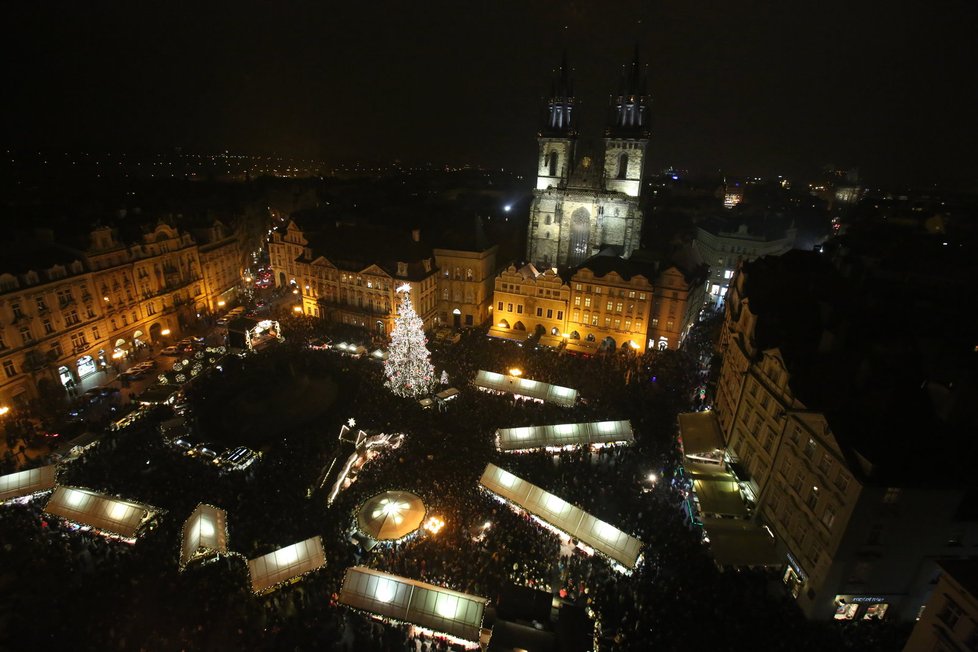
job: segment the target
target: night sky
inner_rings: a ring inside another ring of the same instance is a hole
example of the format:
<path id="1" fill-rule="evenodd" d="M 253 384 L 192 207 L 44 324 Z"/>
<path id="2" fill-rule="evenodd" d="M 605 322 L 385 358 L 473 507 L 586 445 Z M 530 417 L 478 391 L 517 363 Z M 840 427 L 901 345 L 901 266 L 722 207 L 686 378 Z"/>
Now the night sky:
<path id="1" fill-rule="evenodd" d="M 972 0 L 932 0 L 916 2 L 804 1 L 718 3 L 688 2 L 422 2 L 410 3 L 259 2 L 243 0 L 226 3 L 4 3 L 5 121 L 10 146 L 152 152 L 178 146 L 194 151 L 279 152 L 337 162 L 347 160 L 470 163 L 533 171 L 541 102 L 565 47 L 574 71 L 583 139 L 600 138 L 609 92 L 617 89 L 619 71 L 639 42 L 653 100 L 650 171 L 672 165 L 698 172 L 722 171 L 732 174 L 807 174 L 827 163 L 860 169 L 864 177 L 878 183 L 945 180 L 975 186 L 978 136 L 978 9 Z"/>

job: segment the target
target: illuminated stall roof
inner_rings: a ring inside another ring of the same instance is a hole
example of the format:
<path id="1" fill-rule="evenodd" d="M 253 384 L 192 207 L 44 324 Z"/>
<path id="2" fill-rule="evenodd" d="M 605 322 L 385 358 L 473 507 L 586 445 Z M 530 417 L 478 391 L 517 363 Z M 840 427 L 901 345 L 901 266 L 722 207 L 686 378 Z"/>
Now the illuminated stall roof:
<path id="1" fill-rule="evenodd" d="M 483 370 L 479 370 L 473 382 L 478 387 L 489 390 L 519 395 L 568 407 L 573 406 L 576 402 L 578 392 L 574 389 L 553 385 L 539 381 Z"/>
<path id="2" fill-rule="evenodd" d="M 56 470 L 56 465 L 48 465 L 37 468 L 0 476 L 0 503 L 10 500 L 27 496 L 55 488 Z"/>
<path id="3" fill-rule="evenodd" d="M 289 545 L 257 558 L 247 561 L 254 593 L 265 593 L 273 591 L 281 584 L 294 580 L 307 573 L 325 566 L 325 555 L 320 535 Z"/>
<path id="4" fill-rule="evenodd" d="M 180 560 L 181 567 L 185 566 L 195 560 L 219 554 L 227 554 L 227 523 L 225 510 L 201 502 L 184 524 L 182 534 L 182 542 Z"/>
<path id="5" fill-rule="evenodd" d="M 480 480 L 481 485 L 501 497 L 511 502 L 559 530 L 573 537 L 628 569 L 634 569 L 637 564 L 643 544 L 640 540 L 597 518 L 556 496 L 490 463 L 486 468 Z"/>
<path id="6" fill-rule="evenodd" d="M 487 599 L 363 567 L 358 565 L 347 570 L 340 593 L 339 602 L 351 607 L 469 641 L 479 641 Z"/>
<path id="7" fill-rule="evenodd" d="M 716 415 L 712 410 L 694 413 L 682 413 L 678 415 L 678 419 L 684 454 L 688 456 L 698 456 L 707 455 L 724 448 L 723 438 Z"/>
<path id="8" fill-rule="evenodd" d="M 608 421 L 505 428 L 496 431 L 498 448 L 502 451 L 518 451 L 545 448 L 560 448 L 566 446 L 581 446 L 619 443 L 630 444 L 634 442 L 634 438 L 631 423 L 625 419 L 620 421 Z"/>
<path id="9" fill-rule="evenodd" d="M 358 528 L 366 535 L 378 541 L 401 539 L 419 528 L 424 520 L 427 511 L 422 499 L 415 494 L 403 491 L 388 491 L 374 496 L 365 501 L 357 515 Z"/>
<path id="10" fill-rule="evenodd" d="M 59 486 L 55 490 L 44 509 L 46 513 L 64 518 L 79 525 L 90 526 L 102 532 L 114 534 L 127 539 L 135 539 L 143 528 L 157 513 L 158 509 L 144 504 L 120 499 L 93 491 L 75 487 Z"/>

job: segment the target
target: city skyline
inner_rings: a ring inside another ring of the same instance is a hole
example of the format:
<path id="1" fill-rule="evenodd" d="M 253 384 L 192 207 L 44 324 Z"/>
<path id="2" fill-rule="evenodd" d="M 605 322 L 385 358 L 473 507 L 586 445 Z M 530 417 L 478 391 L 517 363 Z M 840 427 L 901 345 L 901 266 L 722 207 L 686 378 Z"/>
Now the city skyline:
<path id="1" fill-rule="evenodd" d="M 951 0 L 936 7 L 906 1 L 883 15 L 873 7 L 832 4 L 813 14 L 796 2 L 723 13 L 675 6 L 648 7 L 632 1 L 609 8 L 595 5 L 540 3 L 528 8 L 509 4 L 464 9 L 436 2 L 413 14 L 383 3 L 366 8 L 244 4 L 198 7 L 192 15 L 178 7 L 155 10 L 58 6 L 7 8 L 8 23 L 19 27 L 8 41 L 14 102 L 5 107 L 9 146 L 110 149 L 269 152 L 327 160 L 391 160 L 496 166 L 531 174 L 542 103 L 564 51 L 573 72 L 583 147 L 602 138 L 608 96 L 617 90 L 619 71 L 639 47 L 652 98 L 649 170 L 675 166 L 699 172 L 805 176 L 828 164 L 857 169 L 872 183 L 948 181 L 969 184 L 976 174 L 966 147 L 978 137 L 967 115 L 977 103 L 974 85 L 964 83 L 976 60 L 969 38 L 978 20 L 975 7 Z"/>

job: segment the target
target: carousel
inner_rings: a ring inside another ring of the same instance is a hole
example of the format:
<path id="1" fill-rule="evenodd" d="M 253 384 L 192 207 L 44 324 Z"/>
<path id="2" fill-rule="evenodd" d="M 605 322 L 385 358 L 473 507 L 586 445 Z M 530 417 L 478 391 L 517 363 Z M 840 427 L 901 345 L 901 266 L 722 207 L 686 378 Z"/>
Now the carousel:
<path id="1" fill-rule="evenodd" d="M 381 542 L 395 541 L 405 538 L 419 529 L 424 521 L 427 509 L 421 498 L 413 493 L 402 491 L 389 491 L 373 496 L 364 502 L 357 515 L 357 525 L 360 532 L 374 541 Z"/>

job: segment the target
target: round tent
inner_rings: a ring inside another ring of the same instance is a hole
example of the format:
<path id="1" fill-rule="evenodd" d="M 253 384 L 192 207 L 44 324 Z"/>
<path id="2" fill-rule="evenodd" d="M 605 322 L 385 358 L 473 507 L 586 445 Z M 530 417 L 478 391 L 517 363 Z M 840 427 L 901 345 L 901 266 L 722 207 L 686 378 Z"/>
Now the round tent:
<path id="1" fill-rule="evenodd" d="M 401 491 L 389 491 L 371 497 L 362 506 L 357 516 L 359 530 L 373 539 L 380 541 L 401 539 L 419 528 L 423 522 L 427 511 L 422 499 L 413 493 Z"/>

